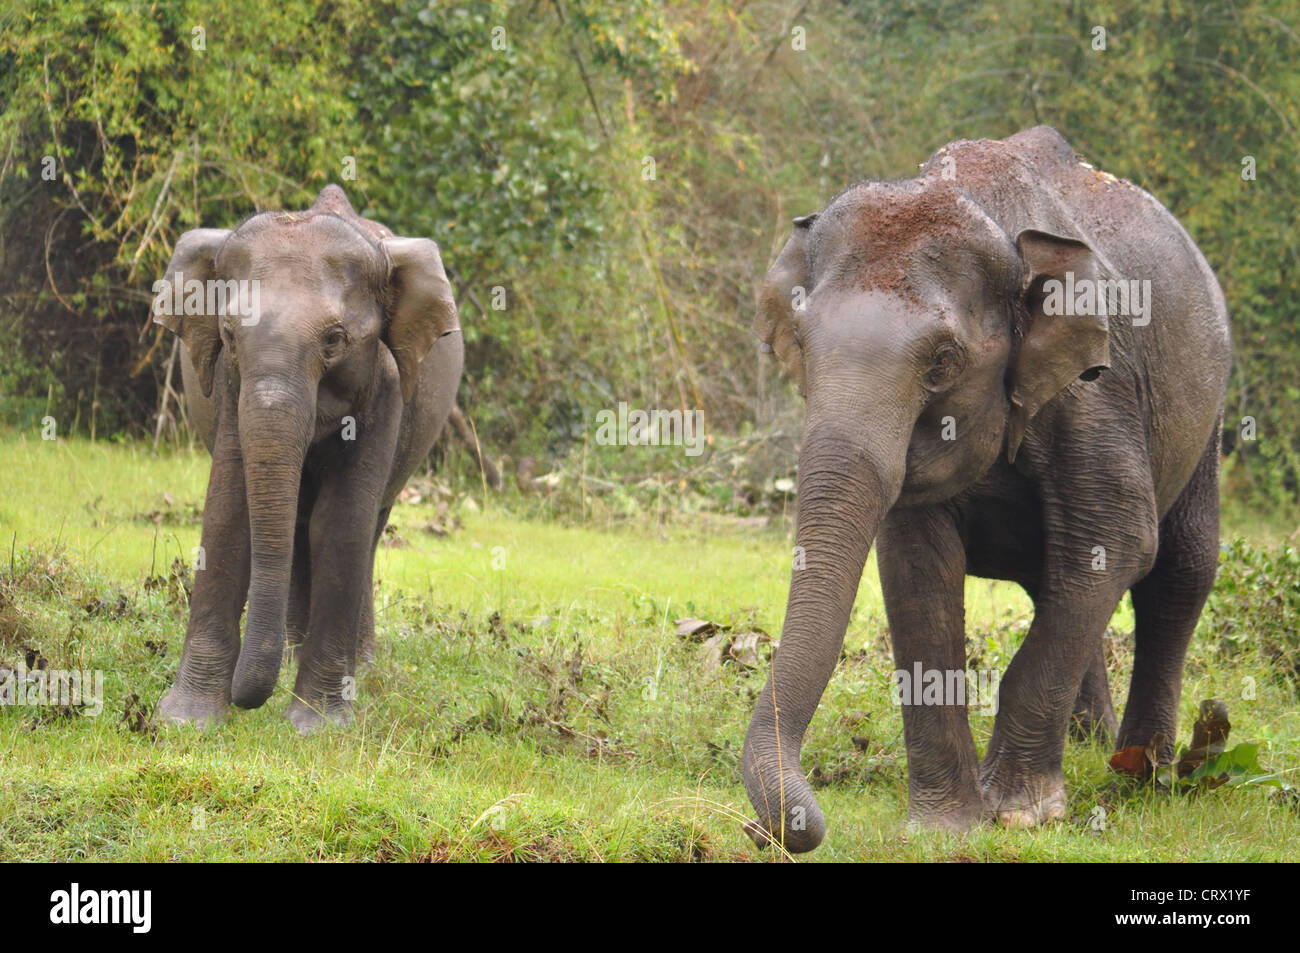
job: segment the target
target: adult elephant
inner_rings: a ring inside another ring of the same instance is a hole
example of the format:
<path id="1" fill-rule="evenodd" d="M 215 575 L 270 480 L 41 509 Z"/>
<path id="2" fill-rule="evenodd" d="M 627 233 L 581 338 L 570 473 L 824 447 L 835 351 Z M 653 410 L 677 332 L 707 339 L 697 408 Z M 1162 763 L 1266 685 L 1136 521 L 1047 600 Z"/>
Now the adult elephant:
<path id="1" fill-rule="evenodd" d="M 913 180 L 854 184 L 818 214 L 802 218 L 767 276 L 754 326 L 799 384 L 807 402 L 798 473 L 798 538 L 802 567 L 792 575 L 782 640 L 749 727 L 743 758 L 744 782 L 759 819 L 747 827 L 757 842 L 781 841 L 791 851 L 809 851 L 823 839 L 826 824 L 800 767 L 801 740 L 837 661 L 867 554 L 877 537 L 880 574 L 897 670 L 949 673 L 965 670 L 963 588 L 966 574 L 1016 581 L 1034 600 L 1032 627 L 1001 681 L 999 709 L 985 759 L 978 761 L 963 703 L 921 704 L 909 693 L 902 710 L 909 776 L 909 822 L 962 831 L 989 814 L 1009 825 L 1029 826 L 1065 814 L 1062 750 L 1071 715 L 1109 728 L 1114 723 L 1100 644 L 1108 621 L 1124 593 L 1131 590 L 1136 618 L 1134 671 L 1117 745 L 1147 744 L 1160 731 L 1171 756 L 1184 653 L 1216 571 L 1218 450 L 1231 346 L 1224 298 L 1209 266 L 1179 223 L 1150 194 L 1083 164 L 1056 130 L 1039 126 L 1001 141 L 958 141 L 937 152 Z"/>
<path id="2" fill-rule="evenodd" d="M 330 184 L 305 213 L 265 212 L 233 229 L 196 229 L 182 234 L 155 299 L 155 320 L 182 336 L 183 377 L 189 414 L 213 456 L 202 527 L 202 564 L 195 577 L 187 632 L 175 682 L 158 709 L 170 721 L 208 723 L 223 718 L 231 702 L 246 709 L 263 705 L 276 685 L 287 633 L 302 645 L 289 719 L 301 731 L 349 718 L 358 651 L 368 652 L 373 639 L 372 575 L 375 549 L 398 491 L 427 454 L 449 415 L 462 371 L 463 349 L 457 310 L 437 245 L 429 239 L 396 237 L 384 226 L 357 216 L 341 188 Z M 246 601 L 248 610 L 242 649 L 238 624 Z"/>

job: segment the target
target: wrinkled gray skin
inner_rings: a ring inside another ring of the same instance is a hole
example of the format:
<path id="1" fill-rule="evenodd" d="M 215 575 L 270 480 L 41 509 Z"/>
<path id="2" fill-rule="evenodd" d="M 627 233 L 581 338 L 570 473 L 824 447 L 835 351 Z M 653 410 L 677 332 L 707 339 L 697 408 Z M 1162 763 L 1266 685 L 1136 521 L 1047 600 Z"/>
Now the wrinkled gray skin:
<path id="1" fill-rule="evenodd" d="M 429 450 L 448 417 L 461 376 L 463 350 L 456 306 L 434 241 L 396 237 L 385 227 L 357 216 L 340 187 L 330 185 L 306 213 L 259 213 L 234 230 L 196 229 L 180 236 L 165 281 L 257 279 L 260 287 L 261 319 L 247 327 L 239 315 L 155 316 L 184 340 L 183 378 L 189 414 L 213 456 L 202 529 L 205 568 L 196 572 L 188 626 L 176 681 L 158 708 L 172 722 L 212 723 L 224 717 L 231 702 L 246 709 L 263 705 L 276 684 L 287 637 L 301 644 L 294 696 L 287 715 L 299 731 L 308 732 L 325 720 L 347 721 L 358 654 L 368 658 L 373 648 L 372 575 L 375 549 L 398 491 Z M 246 600 L 248 611 L 242 649 L 238 625 Z M 345 417 L 355 419 L 355 440 L 347 438 Z"/>
<path id="2" fill-rule="evenodd" d="M 1104 629 L 1123 594 L 1131 589 L 1136 619 L 1134 672 L 1116 746 L 1148 743 L 1157 731 L 1173 742 L 1185 649 L 1215 575 L 1218 538 L 1218 447 L 1231 346 L 1224 298 L 1207 264 L 1179 223 L 1150 195 L 1083 165 L 1056 131 L 1039 126 L 1003 141 L 957 141 L 933 156 L 915 180 L 856 184 L 797 225 L 762 289 L 755 330 L 800 383 L 807 405 L 798 471 L 798 542 L 806 567 L 793 573 L 780 648 L 751 720 L 743 757 L 744 782 L 759 819 L 746 828 L 759 844 L 780 840 L 789 851 L 811 850 L 824 838 L 825 822 L 799 764 L 802 738 L 837 661 L 868 551 L 875 540 L 897 669 L 965 669 L 963 584 L 966 575 L 1017 581 L 1035 603 L 1032 627 L 1001 681 L 999 709 L 985 758 L 978 761 L 963 705 L 903 705 L 911 823 L 963 831 L 986 817 L 1023 827 L 1064 816 L 1062 757 L 1068 723 L 1115 734 L 1102 651 Z M 1078 277 L 1150 279 L 1153 300 L 1149 325 L 1136 327 L 1129 316 L 1050 317 L 1043 311 L 1043 281 L 1069 271 Z M 955 440 L 942 439 L 947 417 L 955 421 Z"/>

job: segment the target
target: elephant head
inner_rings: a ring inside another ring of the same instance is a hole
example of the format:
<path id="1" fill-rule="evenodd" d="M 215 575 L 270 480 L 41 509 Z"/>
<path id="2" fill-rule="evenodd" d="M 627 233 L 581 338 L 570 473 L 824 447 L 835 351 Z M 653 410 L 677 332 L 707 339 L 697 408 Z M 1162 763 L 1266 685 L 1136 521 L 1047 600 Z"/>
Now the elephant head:
<path id="1" fill-rule="evenodd" d="M 268 698 L 276 682 L 283 651 L 299 487 L 308 447 L 341 429 L 344 417 L 365 409 L 376 392 L 381 370 L 395 365 L 402 401 L 411 402 L 417 388 L 420 363 L 438 337 L 459 329 L 457 311 L 437 246 L 432 240 L 399 237 L 356 215 L 339 187 L 330 185 L 306 213 L 269 212 L 255 215 L 234 230 L 196 229 L 179 238 L 165 277 L 155 288 L 155 320 L 182 336 L 204 395 L 211 395 L 223 366 L 226 395 L 236 413 L 248 500 L 252 565 L 245 636 L 235 671 L 231 700 L 242 707 L 257 707 Z"/>
<path id="2" fill-rule="evenodd" d="M 759 818 L 748 830 L 760 845 L 774 840 L 793 852 L 813 849 L 824 837 L 825 822 L 799 764 L 803 736 L 839 657 L 860 577 L 883 515 L 893 506 L 929 504 L 950 498 L 979 479 L 1004 451 L 1013 461 L 1028 426 L 1050 401 L 1081 375 L 1090 378 L 1109 363 L 1107 317 L 1054 316 L 1044 308 L 1044 286 L 1051 278 L 1094 276 L 1099 266 L 1090 248 L 1077 240 L 1030 229 L 1011 236 L 956 186 L 870 183 L 852 187 L 817 215 L 796 219 L 793 235 L 768 273 L 755 322 L 756 333 L 799 384 L 807 402 L 797 480 L 799 568 L 792 574 L 782 638 L 751 720 L 743 755 L 744 783 Z"/>

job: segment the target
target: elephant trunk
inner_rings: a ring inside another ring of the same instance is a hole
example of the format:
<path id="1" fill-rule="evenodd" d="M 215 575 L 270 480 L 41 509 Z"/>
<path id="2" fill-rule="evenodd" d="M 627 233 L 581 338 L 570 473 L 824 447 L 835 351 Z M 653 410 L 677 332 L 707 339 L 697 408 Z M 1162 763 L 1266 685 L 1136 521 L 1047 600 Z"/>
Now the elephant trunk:
<path id="1" fill-rule="evenodd" d="M 744 747 L 742 766 L 745 788 L 759 818 L 746 828 L 759 847 L 774 841 L 793 853 L 813 850 L 825 836 L 825 821 L 800 766 L 802 739 L 837 663 L 863 569 L 882 518 L 900 490 L 906 443 L 883 453 L 861 435 L 846 433 L 840 424 L 819 426 L 810 407 L 799 467 L 797 547 L 782 635 L 768 681 L 754 710 Z"/>
<path id="2" fill-rule="evenodd" d="M 315 414 L 315 392 L 286 382 L 264 378 L 245 387 L 240 395 L 239 418 L 251 534 L 251 573 L 244 640 L 235 669 L 232 688 L 232 703 L 243 708 L 257 708 L 268 699 L 276 684 L 283 655 L 299 491 L 304 460 L 313 433 Z"/>

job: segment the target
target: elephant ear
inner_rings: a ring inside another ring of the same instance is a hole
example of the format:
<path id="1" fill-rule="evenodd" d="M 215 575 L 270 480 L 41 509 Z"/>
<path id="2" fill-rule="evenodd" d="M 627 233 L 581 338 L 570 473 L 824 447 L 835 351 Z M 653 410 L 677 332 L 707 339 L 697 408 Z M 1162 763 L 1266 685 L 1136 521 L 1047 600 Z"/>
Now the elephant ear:
<path id="1" fill-rule="evenodd" d="M 186 289 L 196 287 L 190 283 L 197 280 L 206 289 L 206 283 L 215 278 L 215 255 L 231 232 L 226 229 L 195 229 L 184 232 L 177 241 L 164 278 L 154 284 L 153 320 L 178 334 L 189 350 L 191 361 L 198 374 L 204 396 L 211 396 L 215 364 L 221 348 L 218 313 L 208 314 L 205 309 L 207 298 L 206 290 L 193 297 L 187 296 Z M 176 302 L 182 303 L 181 313 L 176 313 Z"/>
<path id="2" fill-rule="evenodd" d="M 1094 252 L 1083 242 L 1035 230 L 1024 230 L 1015 239 L 1024 267 L 1020 292 L 1028 318 L 1012 370 L 1010 382 L 1011 410 L 1007 430 L 1007 459 L 1013 463 L 1027 427 L 1043 407 L 1077 379 L 1092 380 L 1109 365 L 1109 324 L 1103 301 L 1094 294 L 1094 313 L 1079 315 L 1064 304 L 1066 291 L 1086 279 L 1095 291 L 1099 268 Z"/>
<path id="3" fill-rule="evenodd" d="M 459 330 L 458 314 L 450 283 L 445 272 L 437 244 L 430 239 L 394 237 L 380 241 L 390 263 L 388 320 L 383 339 L 396 359 L 404 403 L 409 403 L 415 392 L 420 364 L 437 338 Z"/>
<path id="4" fill-rule="evenodd" d="M 769 270 L 760 293 L 753 329 L 766 353 L 775 353 L 782 365 L 795 381 L 802 394 L 805 385 L 803 360 L 794 325 L 796 310 L 802 310 L 808 293 L 811 274 L 807 245 L 810 229 L 817 218 L 815 214 L 794 219 L 794 232 Z"/>

